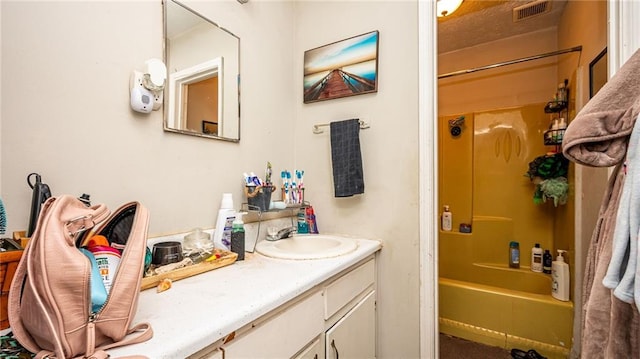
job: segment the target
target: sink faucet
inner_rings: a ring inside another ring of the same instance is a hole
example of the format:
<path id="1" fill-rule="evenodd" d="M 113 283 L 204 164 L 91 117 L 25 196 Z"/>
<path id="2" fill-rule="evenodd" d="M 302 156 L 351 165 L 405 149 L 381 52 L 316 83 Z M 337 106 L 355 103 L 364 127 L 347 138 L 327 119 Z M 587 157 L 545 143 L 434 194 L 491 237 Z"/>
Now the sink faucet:
<path id="1" fill-rule="evenodd" d="M 271 241 L 275 241 L 290 237 L 295 233 L 297 232 L 297 228 L 293 226 L 289 227 L 286 227 L 279 230 L 278 231 L 275 227 L 271 227 L 267 229 L 267 234 L 265 238 L 266 240 Z"/>

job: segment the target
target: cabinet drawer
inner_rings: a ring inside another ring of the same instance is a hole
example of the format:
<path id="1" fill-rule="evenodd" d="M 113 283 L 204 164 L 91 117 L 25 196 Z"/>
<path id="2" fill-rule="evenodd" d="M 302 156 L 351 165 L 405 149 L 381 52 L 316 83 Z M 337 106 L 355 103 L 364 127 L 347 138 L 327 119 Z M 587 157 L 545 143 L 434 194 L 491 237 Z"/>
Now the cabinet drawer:
<path id="1" fill-rule="evenodd" d="M 324 357 L 324 351 L 322 347 L 323 343 L 320 338 L 316 338 L 311 344 L 300 353 L 292 359 L 320 359 Z"/>
<path id="2" fill-rule="evenodd" d="M 319 291 L 292 306 L 231 341 L 223 346 L 225 353 L 224 357 L 228 359 L 239 358 L 289 358 L 296 354 L 303 347 L 314 339 L 323 329 L 321 293 Z"/>
<path id="3" fill-rule="evenodd" d="M 325 287 L 323 291 L 325 303 L 324 314 L 324 320 L 328 319 L 357 296 L 374 284 L 375 278 L 375 271 L 374 260 L 372 259 Z"/>

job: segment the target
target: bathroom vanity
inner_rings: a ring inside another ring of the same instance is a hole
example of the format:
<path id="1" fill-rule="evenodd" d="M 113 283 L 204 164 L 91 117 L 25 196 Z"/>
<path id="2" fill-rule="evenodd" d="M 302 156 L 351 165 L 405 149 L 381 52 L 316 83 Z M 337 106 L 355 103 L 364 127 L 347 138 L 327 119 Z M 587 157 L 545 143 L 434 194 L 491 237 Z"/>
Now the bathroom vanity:
<path id="1" fill-rule="evenodd" d="M 378 241 L 356 238 L 357 249 L 337 257 L 309 260 L 294 260 L 270 258 L 257 253 L 247 253 L 246 260 L 196 276 L 175 282 L 170 290 L 160 293 L 152 288 L 141 293 L 134 323 L 149 322 L 154 329 L 154 337 L 147 342 L 110 350 L 111 357 L 140 354 L 152 358 L 302 358 L 375 357 L 376 337 L 376 256 L 382 245 Z"/>

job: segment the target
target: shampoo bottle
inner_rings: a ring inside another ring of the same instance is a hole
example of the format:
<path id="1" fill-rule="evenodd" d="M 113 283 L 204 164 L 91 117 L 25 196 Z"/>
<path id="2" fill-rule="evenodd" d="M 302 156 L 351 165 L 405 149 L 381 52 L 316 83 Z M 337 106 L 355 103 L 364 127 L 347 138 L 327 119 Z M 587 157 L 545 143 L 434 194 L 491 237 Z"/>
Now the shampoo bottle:
<path id="1" fill-rule="evenodd" d="M 519 243 L 515 241 L 511 241 L 509 247 L 509 267 L 514 268 L 519 268 L 520 266 L 520 256 Z"/>
<path id="2" fill-rule="evenodd" d="M 239 211 L 236 215 L 232 225 L 231 242 L 231 251 L 238 254 L 237 260 L 239 261 L 244 260 L 245 252 L 245 236 L 244 223 L 242 217 L 245 213 Z"/>
<path id="3" fill-rule="evenodd" d="M 556 259 L 552 264 L 552 296 L 557 299 L 563 301 L 569 301 L 570 297 L 569 288 L 570 283 L 569 272 L 569 266 L 564 260 L 562 253 L 567 252 L 563 250 L 558 250 L 558 255 Z"/>
<path id="4" fill-rule="evenodd" d="M 552 270 L 552 264 L 553 258 L 549 250 L 545 250 L 543 256 L 543 272 L 547 274 L 551 274 Z"/>
<path id="5" fill-rule="evenodd" d="M 218 213 L 214 234 L 214 247 L 220 249 L 229 251 L 231 248 L 231 237 L 232 225 L 235 218 L 235 212 L 233 208 L 233 201 L 231 193 L 224 193 Z"/>
<path id="6" fill-rule="evenodd" d="M 444 231 L 451 231 L 452 229 L 452 213 L 451 213 L 448 205 L 445 205 L 444 208 L 441 219 L 441 229 Z"/>
<path id="7" fill-rule="evenodd" d="M 532 248 L 531 253 L 531 270 L 534 272 L 542 272 L 543 270 L 543 251 L 541 248 L 539 243 L 536 243 L 534 247 Z"/>

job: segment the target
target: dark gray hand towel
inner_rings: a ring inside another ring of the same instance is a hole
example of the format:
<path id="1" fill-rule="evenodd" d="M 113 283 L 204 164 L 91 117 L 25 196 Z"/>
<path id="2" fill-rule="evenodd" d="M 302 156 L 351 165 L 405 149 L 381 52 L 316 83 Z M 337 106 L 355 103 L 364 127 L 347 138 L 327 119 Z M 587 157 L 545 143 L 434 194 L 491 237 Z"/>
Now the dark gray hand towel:
<path id="1" fill-rule="evenodd" d="M 358 118 L 349 120 L 339 121 L 330 123 L 331 150 L 333 175 L 334 181 L 335 197 L 347 197 L 364 193 L 364 186 L 363 171 L 359 135 L 360 126 Z"/>

